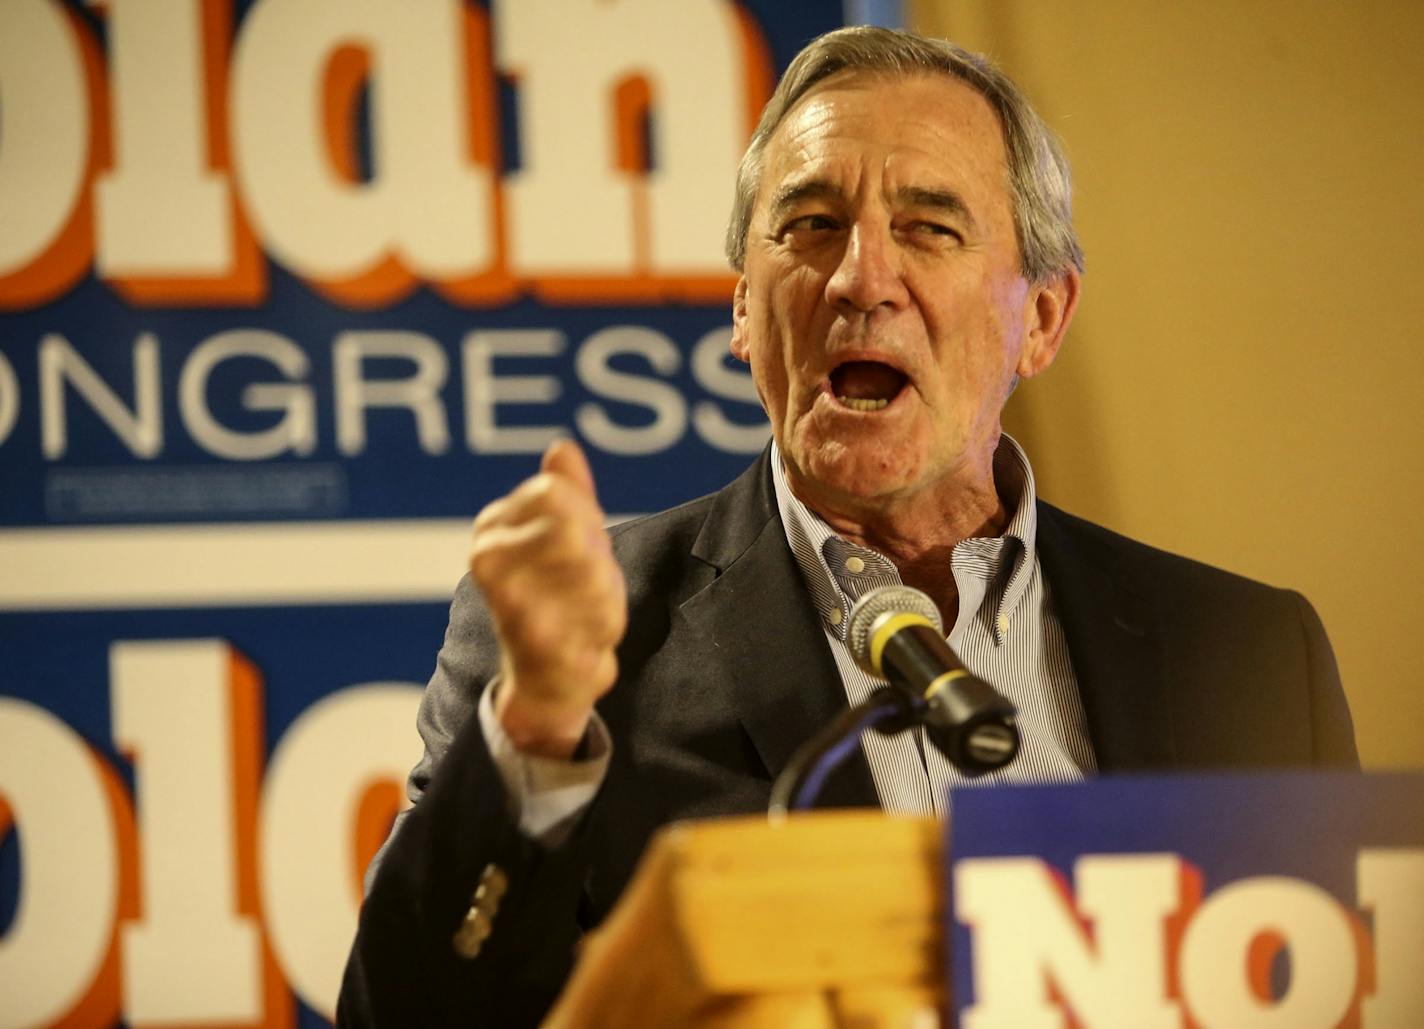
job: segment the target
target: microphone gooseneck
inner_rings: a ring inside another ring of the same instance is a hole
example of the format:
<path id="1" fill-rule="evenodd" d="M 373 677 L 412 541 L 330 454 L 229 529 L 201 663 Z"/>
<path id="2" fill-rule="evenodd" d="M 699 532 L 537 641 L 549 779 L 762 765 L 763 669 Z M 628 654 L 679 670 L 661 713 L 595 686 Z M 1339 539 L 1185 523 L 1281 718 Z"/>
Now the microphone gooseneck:
<path id="1" fill-rule="evenodd" d="M 1006 766 L 1018 753 L 1019 743 L 1015 706 L 990 686 L 972 675 L 963 665 L 945 641 L 938 609 L 930 598 L 919 590 L 904 586 L 886 586 L 870 591 L 856 603 L 849 618 L 847 639 L 854 661 L 865 671 L 912 695 L 924 708 L 923 721 L 928 737 L 956 767 L 969 774 L 980 774 Z"/>

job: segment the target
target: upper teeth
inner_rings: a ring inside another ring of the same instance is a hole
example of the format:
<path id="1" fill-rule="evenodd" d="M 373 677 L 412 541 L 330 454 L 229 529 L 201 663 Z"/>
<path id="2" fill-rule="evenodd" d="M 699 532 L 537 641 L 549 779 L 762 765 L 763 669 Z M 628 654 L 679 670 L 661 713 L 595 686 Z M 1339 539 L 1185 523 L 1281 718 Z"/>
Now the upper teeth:
<path id="1" fill-rule="evenodd" d="M 881 409 L 888 405 L 889 399 L 856 398 L 841 396 L 837 396 L 837 400 L 844 406 L 860 411 L 873 411 Z"/>

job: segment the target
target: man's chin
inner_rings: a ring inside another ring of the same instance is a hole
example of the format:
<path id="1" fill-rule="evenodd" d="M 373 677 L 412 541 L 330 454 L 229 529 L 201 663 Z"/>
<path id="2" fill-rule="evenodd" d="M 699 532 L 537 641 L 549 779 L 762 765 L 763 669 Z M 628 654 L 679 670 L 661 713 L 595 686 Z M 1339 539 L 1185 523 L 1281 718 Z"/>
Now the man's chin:
<path id="1" fill-rule="evenodd" d="M 812 448 L 801 454 L 792 455 L 791 470 L 795 491 L 814 506 L 814 500 L 819 499 L 845 504 L 878 504 L 909 489 L 914 483 L 916 469 L 900 454 L 887 447 L 866 444 L 850 445 L 834 442 Z"/>

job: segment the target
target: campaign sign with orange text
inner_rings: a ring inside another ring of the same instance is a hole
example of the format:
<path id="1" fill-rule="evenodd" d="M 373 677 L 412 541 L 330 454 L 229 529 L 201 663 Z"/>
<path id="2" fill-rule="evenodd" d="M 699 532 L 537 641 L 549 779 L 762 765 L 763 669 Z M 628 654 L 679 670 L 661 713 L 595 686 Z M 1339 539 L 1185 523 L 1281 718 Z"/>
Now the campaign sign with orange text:
<path id="1" fill-rule="evenodd" d="M 557 438 L 576 438 L 589 456 L 610 518 L 667 507 L 722 486 L 751 463 L 769 436 L 749 373 L 728 354 L 734 274 L 722 252 L 738 161 L 777 75 L 809 39 L 842 23 L 841 0 L 3 0 L 0 4 L 0 1026 L 314 1025 L 331 1016 L 361 894 L 361 872 L 404 799 L 404 776 L 422 752 L 414 724 L 478 509 L 536 471 L 541 451 Z"/>
<path id="2" fill-rule="evenodd" d="M 953 1006 L 962 1029 L 1085 1026 L 1181 1027 L 1406 1029 L 1424 1023 L 1424 774 L 1281 774 L 1108 778 L 1084 783 L 954 790 L 949 855 L 949 928 Z"/>

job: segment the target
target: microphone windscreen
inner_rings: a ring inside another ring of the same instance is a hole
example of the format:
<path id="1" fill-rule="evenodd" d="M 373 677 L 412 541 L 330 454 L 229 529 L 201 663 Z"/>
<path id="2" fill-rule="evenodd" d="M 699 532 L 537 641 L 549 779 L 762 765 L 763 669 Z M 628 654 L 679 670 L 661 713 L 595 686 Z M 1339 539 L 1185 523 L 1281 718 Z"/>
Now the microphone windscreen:
<path id="1" fill-rule="evenodd" d="M 928 595 L 914 588 L 902 585 L 888 585 L 871 590 L 858 600 L 851 611 L 847 629 L 847 641 L 854 660 L 861 669 L 871 675 L 883 677 L 883 673 L 877 666 L 871 650 L 877 621 L 886 615 L 904 614 L 918 616 L 926 620 L 943 636 L 942 621 L 937 607 Z"/>

